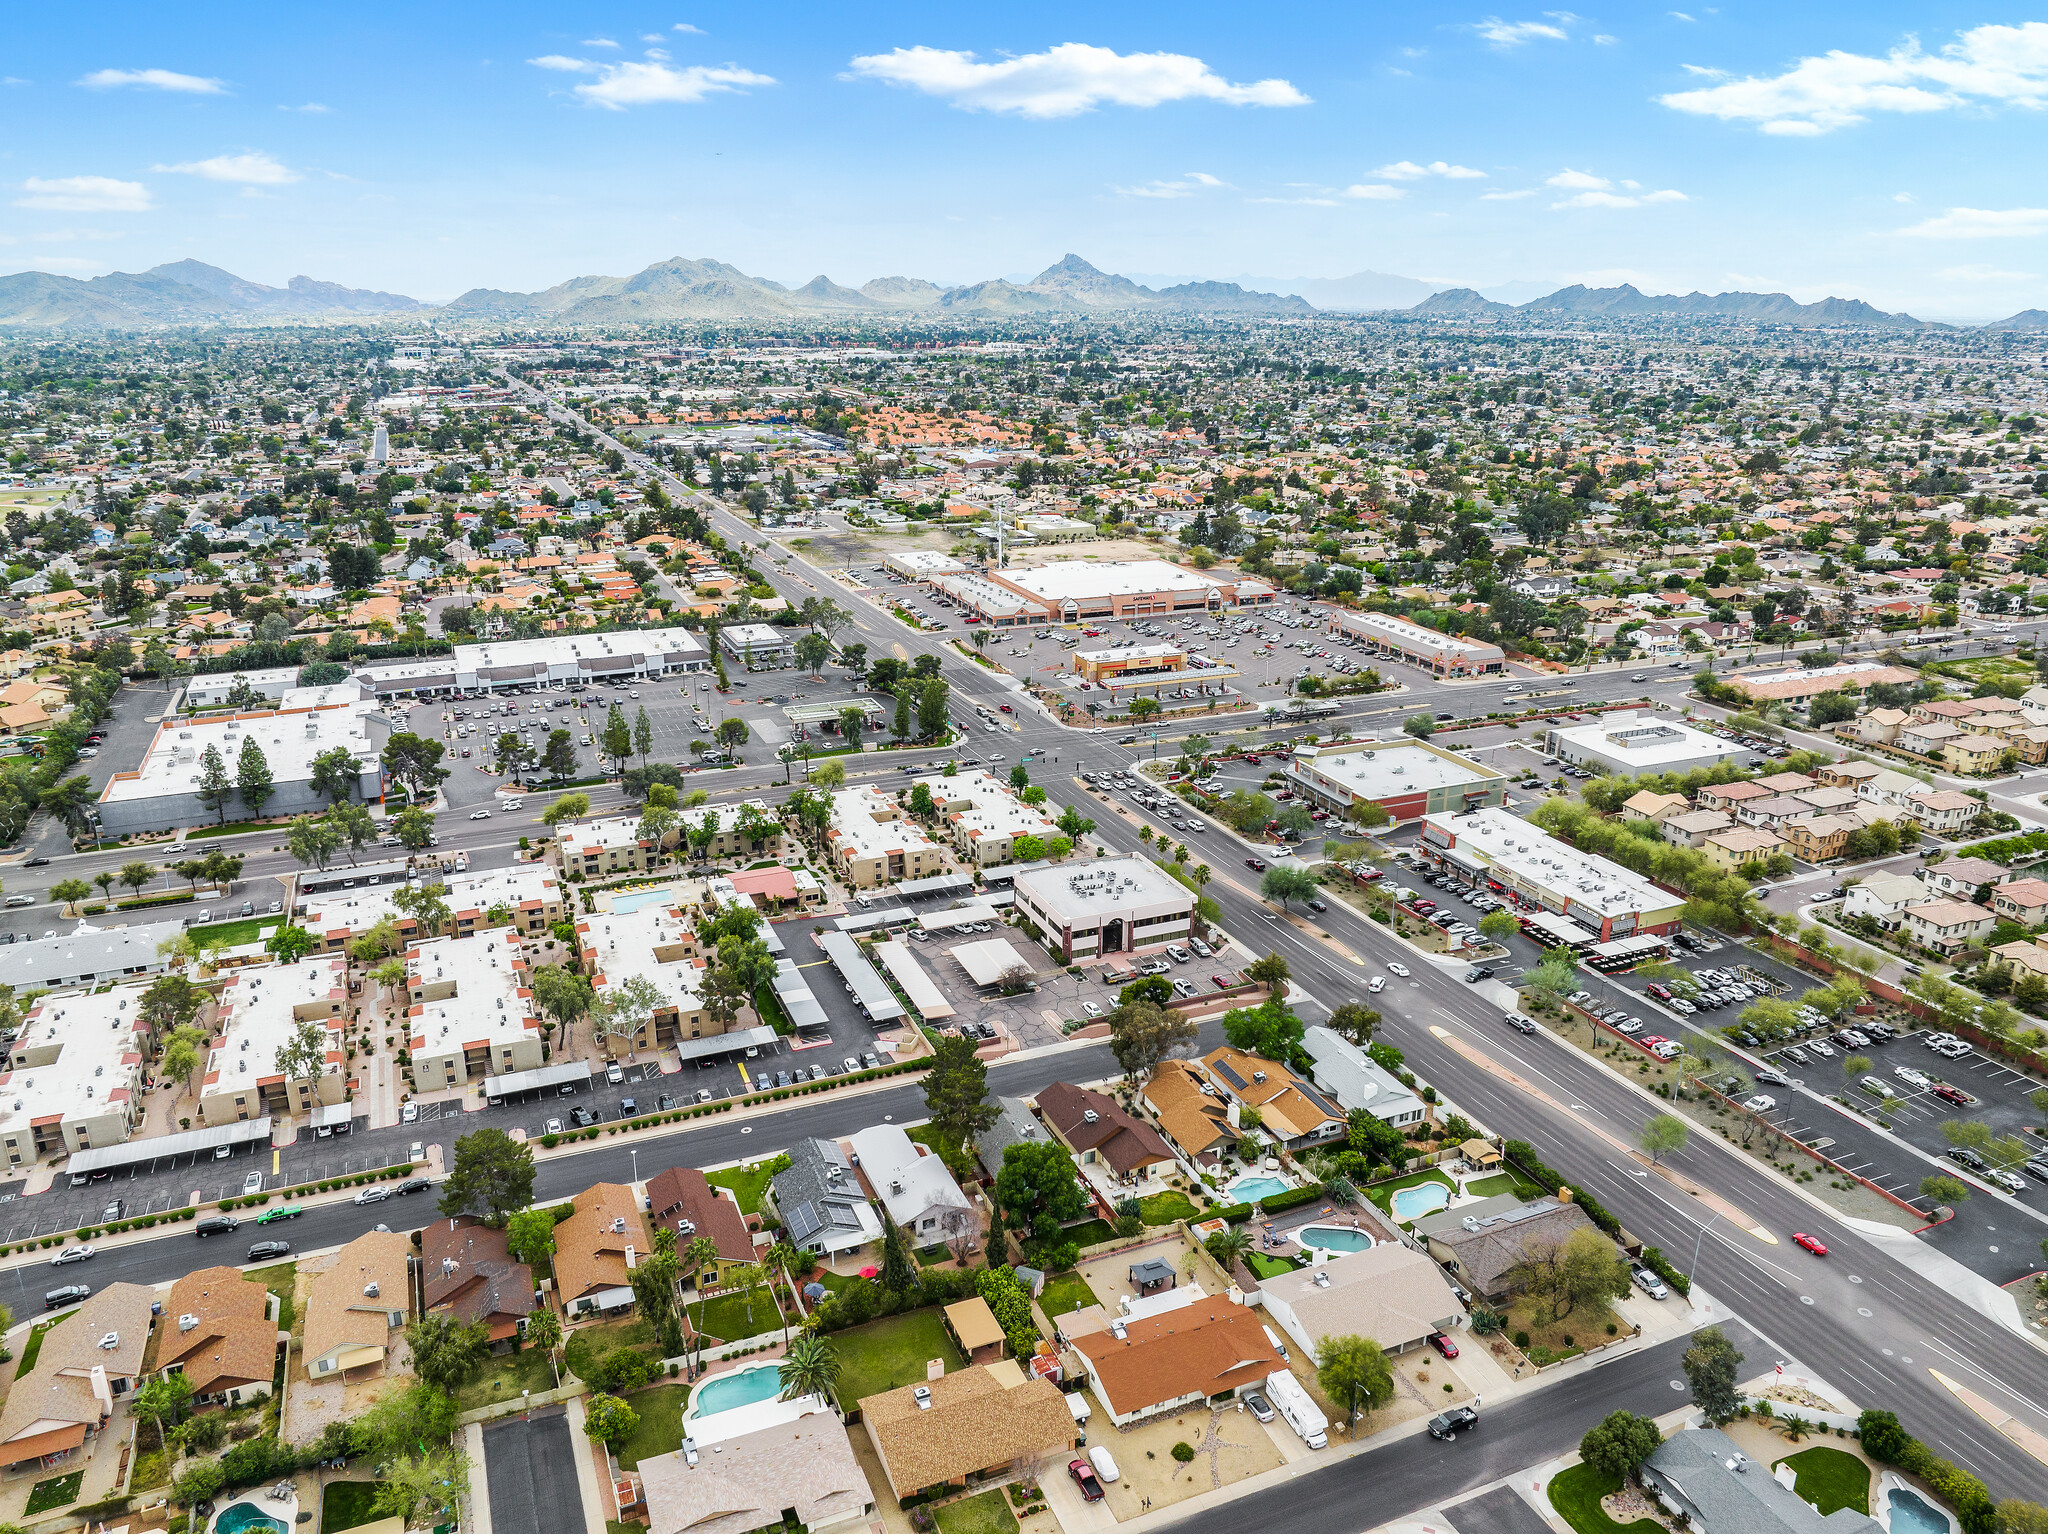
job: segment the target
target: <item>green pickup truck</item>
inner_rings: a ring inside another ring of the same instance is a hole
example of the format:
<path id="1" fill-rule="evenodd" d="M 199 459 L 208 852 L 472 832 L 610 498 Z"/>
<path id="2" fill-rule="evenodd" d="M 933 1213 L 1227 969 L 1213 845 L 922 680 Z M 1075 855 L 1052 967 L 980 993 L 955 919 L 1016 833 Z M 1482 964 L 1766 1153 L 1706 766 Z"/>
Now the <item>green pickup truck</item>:
<path id="1" fill-rule="evenodd" d="M 267 1210 L 256 1217 L 255 1224 L 264 1225 L 283 1220 L 298 1218 L 303 1212 L 302 1206 L 294 1204 Z"/>

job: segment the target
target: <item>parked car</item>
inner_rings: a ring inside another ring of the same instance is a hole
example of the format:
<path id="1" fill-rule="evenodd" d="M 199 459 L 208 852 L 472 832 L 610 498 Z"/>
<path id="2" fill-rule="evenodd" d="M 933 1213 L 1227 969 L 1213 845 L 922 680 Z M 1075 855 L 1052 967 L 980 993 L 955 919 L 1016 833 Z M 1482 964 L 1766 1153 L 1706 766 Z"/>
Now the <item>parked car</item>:
<path id="1" fill-rule="evenodd" d="M 249 1247 L 248 1260 L 253 1262 L 274 1260 L 290 1254 L 292 1248 L 288 1242 L 280 1240 L 271 1240 L 254 1243 Z"/>
<path id="2" fill-rule="evenodd" d="M 217 1215 L 198 1221 L 194 1228 L 195 1236 L 203 1239 L 215 1234 L 230 1233 L 239 1228 L 239 1221 L 231 1216 Z"/>
<path id="3" fill-rule="evenodd" d="M 1441 1440 L 1450 1440 L 1460 1430 L 1470 1431 L 1476 1428 L 1478 1420 L 1477 1414 L 1470 1406 L 1459 1406 L 1446 1411 L 1429 1420 L 1429 1431 L 1431 1436 Z"/>
<path id="4" fill-rule="evenodd" d="M 1652 1299 L 1660 1301 L 1667 1298 L 1669 1291 L 1658 1274 L 1646 1267 L 1637 1267 L 1632 1270 L 1632 1279 L 1636 1286 Z"/>
<path id="5" fill-rule="evenodd" d="M 1262 1395 L 1256 1392 L 1250 1392 L 1243 1398 L 1245 1406 L 1254 1416 L 1256 1420 L 1263 1424 L 1270 1423 L 1276 1418 L 1272 1408 Z"/>
<path id="6" fill-rule="evenodd" d="M 1085 1502 L 1092 1503 L 1102 1500 L 1104 1491 L 1088 1461 L 1084 1459 L 1075 1459 L 1069 1463 L 1069 1472 Z"/>
<path id="7" fill-rule="evenodd" d="M 392 1190 L 387 1186 L 377 1185 L 363 1187 L 354 1197 L 353 1202 L 359 1206 L 381 1202 L 391 1197 Z"/>
<path id="8" fill-rule="evenodd" d="M 55 1266 L 68 1265 L 89 1260 L 95 1255 L 95 1248 L 90 1245 L 73 1245 L 64 1248 L 50 1260 L 50 1265 Z"/>
<path id="9" fill-rule="evenodd" d="M 1430 1346 L 1446 1359 L 1456 1359 L 1459 1355 L 1457 1344 L 1441 1331 L 1430 1333 L 1427 1339 Z"/>
<path id="10" fill-rule="evenodd" d="M 90 1286 L 82 1284 L 76 1284 L 62 1287 L 45 1292 L 44 1301 L 46 1310 L 53 1310 L 69 1304 L 81 1302 L 92 1293 Z"/>

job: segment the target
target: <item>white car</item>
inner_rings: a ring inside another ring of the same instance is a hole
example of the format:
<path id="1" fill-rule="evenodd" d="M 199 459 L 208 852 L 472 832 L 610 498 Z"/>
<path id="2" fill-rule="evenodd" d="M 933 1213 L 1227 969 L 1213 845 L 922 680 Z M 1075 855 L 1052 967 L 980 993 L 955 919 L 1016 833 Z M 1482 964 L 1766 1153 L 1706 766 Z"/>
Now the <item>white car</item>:
<path id="1" fill-rule="evenodd" d="M 364 1187 L 354 1196 L 353 1203 L 363 1205 L 385 1201 L 391 1195 L 391 1189 L 385 1186 L 374 1185 Z"/>
<path id="2" fill-rule="evenodd" d="M 1914 1088 L 1925 1089 L 1931 1085 L 1930 1078 L 1915 1069 L 1905 1066 L 1895 1067 L 1895 1076 Z"/>
<path id="3" fill-rule="evenodd" d="M 254 1194 L 263 1191 L 264 1175 L 259 1171 L 251 1170 L 245 1177 L 242 1191 L 245 1196 Z"/>
<path id="4" fill-rule="evenodd" d="M 1410 975 L 1410 971 L 1405 965 L 1395 961 L 1389 961 L 1386 965 L 1387 971 L 1399 977 L 1406 978 Z"/>
<path id="5" fill-rule="evenodd" d="M 1368 990 L 1370 994 L 1377 994 L 1384 990 L 1386 980 L 1384 976 L 1373 976 L 1368 983 Z"/>
<path id="6" fill-rule="evenodd" d="M 408 1102 L 403 1106 L 401 1114 L 401 1123 L 406 1124 L 411 1124 L 419 1121 L 420 1111 L 417 1102 Z"/>
<path id="7" fill-rule="evenodd" d="M 91 1259 L 95 1254 L 95 1248 L 90 1245 L 77 1245 L 64 1248 L 49 1261 L 52 1266 L 67 1265 Z"/>
<path id="8" fill-rule="evenodd" d="M 1090 1018 L 1100 1018 L 1103 1014 L 1103 1008 L 1097 1003 L 1093 1001 L 1085 1001 L 1081 1003 L 1082 1009 Z"/>
<path id="9" fill-rule="evenodd" d="M 1775 1107 L 1775 1099 L 1767 1095 L 1760 1094 L 1747 1099 L 1742 1106 L 1748 1111 L 1758 1113 L 1767 1112 Z"/>
<path id="10" fill-rule="evenodd" d="M 479 809 L 471 814 L 469 818 L 473 821 L 478 820 L 482 820 L 491 818 L 491 811 L 484 809 Z"/>
<path id="11" fill-rule="evenodd" d="M 550 1118 L 544 1121 L 543 1130 L 544 1134 L 553 1135 L 559 1135 L 562 1131 L 562 1124 L 560 1118 Z"/>

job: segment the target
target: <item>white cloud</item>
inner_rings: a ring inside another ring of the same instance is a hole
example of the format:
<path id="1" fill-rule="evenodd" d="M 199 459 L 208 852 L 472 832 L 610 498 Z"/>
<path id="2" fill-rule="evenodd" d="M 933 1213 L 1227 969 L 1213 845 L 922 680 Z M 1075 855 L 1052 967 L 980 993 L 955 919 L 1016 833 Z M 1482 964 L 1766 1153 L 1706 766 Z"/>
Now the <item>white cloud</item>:
<path id="1" fill-rule="evenodd" d="M 1505 201 L 1518 200 L 1535 195 L 1534 189 L 1520 189 L 1518 190 L 1498 190 L 1482 193 L 1479 200 L 1490 201 Z"/>
<path id="2" fill-rule="evenodd" d="M 1435 175 L 1453 179 L 1484 179 L 1486 172 L 1437 160 L 1425 166 L 1404 160 L 1376 169 L 1372 175 L 1391 180 L 1413 180 Z"/>
<path id="3" fill-rule="evenodd" d="M 1611 189 L 1612 184 L 1609 180 L 1587 173 L 1568 168 L 1547 179 L 1546 184 L 1554 188 L 1565 189 L 1602 191 Z"/>
<path id="4" fill-rule="evenodd" d="M 1510 23 L 1496 17 L 1488 17 L 1473 25 L 1473 29 L 1482 40 L 1497 48 L 1513 48 L 1536 40 L 1569 41 L 1569 34 L 1560 26 L 1543 22 L 1529 21 Z"/>
<path id="5" fill-rule="evenodd" d="M 1642 193 L 1640 182 L 1624 179 L 1618 184 L 1622 190 L 1616 190 L 1617 183 L 1589 173 L 1568 168 L 1547 179 L 1546 185 L 1575 194 L 1551 204 L 1554 209 L 1588 208 L 1629 208 L 1688 200 L 1683 193 L 1669 189 Z"/>
<path id="6" fill-rule="evenodd" d="M 665 49 L 657 48 L 648 48 L 643 56 L 650 60 L 658 62 L 667 62 L 671 56 Z"/>
<path id="7" fill-rule="evenodd" d="M 1224 188 L 1229 184 L 1208 173 L 1188 172 L 1179 180 L 1156 180 L 1137 186 L 1119 186 L 1112 189 L 1121 195 L 1144 198 L 1172 200 L 1191 196 L 1206 188 Z"/>
<path id="8" fill-rule="evenodd" d="M 621 45 L 615 40 L 602 37 L 581 40 L 580 46 L 586 47 L 616 49 Z M 662 40 L 657 38 L 651 40 L 658 41 Z"/>
<path id="9" fill-rule="evenodd" d="M 1987 210 L 1953 206 L 1943 213 L 1898 231 L 1902 235 L 1935 239 L 1968 239 L 2037 236 L 2048 232 L 2048 208 L 2021 208 L 2001 210 Z"/>
<path id="10" fill-rule="evenodd" d="M 2025 272 L 2004 270 L 1981 264 L 1948 267 L 1938 270 L 1934 275 L 1944 279 L 1960 281 L 1990 281 L 2029 280 L 2034 278 L 2036 274 Z"/>
<path id="11" fill-rule="evenodd" d="M 1728 78 L 1726 71 L 1718 69 L 1686 63 L 1681 65 L 1682 69 L 1688 73 L 1703 78 L 1715 80 L 1723 80 Z"/>
<path id="12" fill-rule="evenodd" d="M 75 176 L 58 178 L 29 177 L 22 184 L 23 195 L 15 200 L 15 206 L 57 212 L 141 212 L 150 210 L 154 205 L 147 188 L 140 183 L 99 176 Z"/>
<path id="13" fill-rule="evenodd" d="M 694 35 L 705 35 L 704 30 L 692 24 L 679 22 L 673 25 L 672 30 L 679 33 Z"/>
<path id="14" fill-rule="evenodd" d="M 657 33 L 640 34 L 641 41 L 653 44 L 663 43 L 668 40 L 665 34 Z"/>
<path id="15" fill-rule="evenodd" d="M 299 173 L 280 163 L 265 152 L 246 151 L 237 155 L 223 155 L 200 161 L 155 165 L 151 168 L 156 172 L 194 175 L 203 179 L 255 186 L 274 186 L 290 184 L 300 179 Z"/>
<path id="16" fill-rule="evenodd" d="M 1925 114 L 1971 106 L 2013 105 L 2037 108 L 2048 104 L 2048 22 L 2027 22 L 2017 26 L 1985 25 L 1960 33 L 1956 41 L 1929 55 L 1914 38 L 1881 57 L 1836 50 L 1802 59 L 1779 75 L 1745 77 L 1708 88 L 1664 95 L 1660 103 L 1682 112 L 1756 124 L 1761 131 L 1784 136 L 1813 136 L 1862 123 L 1873 113 Z"/>
<path id="17" fill-rule="evenodd" d="M 1592 38 L 1593 43 L 1599 46 L 1611 46 L 1617 44 L 1619 40 L 1615 35 L 1601 33 L 1603 34 L 1595 34 Z"/>
<path id="18" fill-rule="evenodd" d="M 225 94 L 225 84 L 218 79 L 197 76 L 160 69 L 152 68 L 137 70 L 104 69 L 84 76 L 77 83 L 88 88 L 103 89 L 134 87 L 181 93 L 214 95 Z"/>
<path id="19" fill-rule="evenodd" d="M 1696 18 L 1684 12 L 1676 10 L 1671 10 L 1666 13 L 1677 20 L 1687 23 L 1694 23 Z"/>
<path id="20" fill-rule="evenodd" d="M 277 110 L 295 112 L 313 115 L 327 115 L 331 110 L 328 106 L 315 102 L 308 102 L 296 107 L 280 104 Z"/>
<path id="21" fill-rule="evenodd" d="M 1402 199 L 1406 194 L 1402 188 L 1389 185 L 1367 183 L 1354 185 L 1345 189 L 1342 194 L 1346 198 L 1356 200 L 1373 200 L 1388 201 Z"/>
<path id="22" fill-rule="evenodd" d="M 587 103 L 613 110 L 658 103 L 697 103 L 714 94 L 737 93 L 750 87 L 776 85 L 775 79 L 735 65 L 671 67 L 662 61 L 610 63 L 549 54 L 528 61 L 532 66 L 557 71 L 597 74 L 596 81 L 576 85 L 573 92 Z"/>
<path id="23" fill-rule="evenodd" d="M 1908 192 L 1893 193 L 1892 201 L 1903 204 L 1910 204 L 1916 201 L 1915 195 Z"/>
<path id="24" fill-rule="evenodd" d="M 1173 53 L 1118 54 L 1111 48 L 1065 42 L 1040 53 L 981 62 L 973 52 L 917 46 L 851 59 L 850 74 L 941 96 L 960 109 L 1015 113 L 1028 118 L 1049 119 L 1076 115 L 1104 104 L 1146 108 L 1180 100 L 1206 100 L 1234 106 L 1290 107 L 1308 104 L 1309 98 L 1282 78 L 1238 84 L 1221 77 L 1199 58 Z"/>

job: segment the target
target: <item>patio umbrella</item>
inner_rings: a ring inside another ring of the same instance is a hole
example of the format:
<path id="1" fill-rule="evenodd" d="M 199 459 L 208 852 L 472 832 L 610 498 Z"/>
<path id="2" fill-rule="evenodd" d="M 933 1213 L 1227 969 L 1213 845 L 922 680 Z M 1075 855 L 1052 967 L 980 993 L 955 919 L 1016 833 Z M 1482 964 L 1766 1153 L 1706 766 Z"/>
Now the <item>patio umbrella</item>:
<path id="1" fill-rule="evenodd" d="M 877 1277 L 880 1271 L 878 1267 L 872 1266 L 865 1266 L 860 1271 L 860 1276 L 869 1279 L 873 1279 Z"/>
<path id="2" fill-rule="evenodd" d="M 827 1293 L 826 1288 L 821 1283 L 813 1282 L 804 1287 L 803 1293 L 806 1299 L 815 1302 L 823 1299 Z"/>

